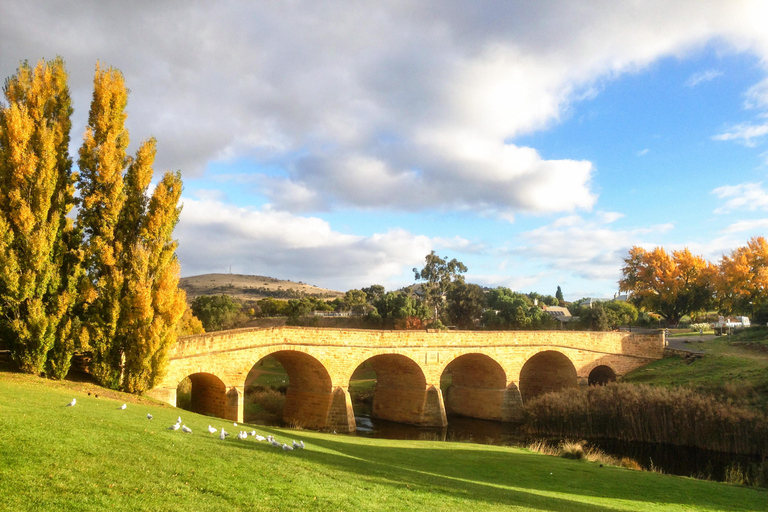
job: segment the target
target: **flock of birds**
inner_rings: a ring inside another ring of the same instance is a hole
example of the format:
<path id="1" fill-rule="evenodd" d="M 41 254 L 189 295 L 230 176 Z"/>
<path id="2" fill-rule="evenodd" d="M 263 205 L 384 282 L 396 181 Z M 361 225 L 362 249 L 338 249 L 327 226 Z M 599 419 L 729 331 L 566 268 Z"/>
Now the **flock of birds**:
<path id="1" fill-rule="evenodd" d="M 295 449 L 304 449 L 305 445 L 303 441 L 298 441 L 293 440 L 291 445 L 280 442 L 271 435 L 263 436 L 252 430 L 250 433 L 246 431 L 240 431 L 236 437 L 240 440 L 247 440 L 249 436 L 253 437 L 258 441 L 266 441 L 274 447 L 281 448 L 285 451 L 292 451 Z M 171 425 L 168 429 L 174 431 L 180 430 L 185 433 L 192 434 L 192 429 L 183 424 L 180 415 L 175 424 Z M 219 439 L 223 440 L 230 435 L 222 426 L 219 435 Z M 216 434 L 219 430 L 208 424 L 208 431 L 211 435 Z M 77 402 L 74 397 L 71 402 L 66 407 L 75 406 Z M 123 410 L 127 409 L 127 403 L 117 408 Z M 147 417 L 148 421 L 153 419 L 152 414 L 148 413 Z M 232 424 L 237 428 L 237 423 Z"/>

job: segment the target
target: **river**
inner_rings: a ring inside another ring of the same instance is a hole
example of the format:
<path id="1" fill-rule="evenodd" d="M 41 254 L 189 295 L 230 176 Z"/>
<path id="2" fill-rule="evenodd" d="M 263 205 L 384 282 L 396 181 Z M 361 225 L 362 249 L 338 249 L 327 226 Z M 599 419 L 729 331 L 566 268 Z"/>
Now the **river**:
<path id="1" fill-rule="evenodd" d="M 607 454 L 620 459 L 626 457 L 635 461 L 647 470 L 654 468 L 666 474 L 695 477 L 723 481 L 727 469 L 735 464 L 745 468 L 752 463 L 760 463 L 759 458 L 712 451 L 689 447 L 610 440 L 586 439 L 588 445 L 598 448 Z M 532 442 L 543 438 L 521 433 L 515 424 L 461 417 L 449 417 L 447 428 L 425 428 L 381 420 L 373 419 L 365 413 L 357 412 L 355 417 L 357 425 L 356 435 L 375 438 L 414 440 L 436 440 L 460 442 L 471 442 L 507 446 L 527 446 Z M 560 439 L 544 439 L 548 444 L 559 445 Z"/>

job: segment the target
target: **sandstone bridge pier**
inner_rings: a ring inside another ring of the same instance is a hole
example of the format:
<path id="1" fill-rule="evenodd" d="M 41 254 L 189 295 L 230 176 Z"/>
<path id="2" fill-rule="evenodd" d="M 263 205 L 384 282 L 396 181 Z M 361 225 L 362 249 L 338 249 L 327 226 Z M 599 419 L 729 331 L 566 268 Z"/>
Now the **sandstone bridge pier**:
<path id="1" fill-rule="evenodd" d="M 163 381 L 148 394 L 175 406 L 177 385 L 188 376 L 192 383 L 192 410 L 242 423 L 245 381 L 251 369 L 265 356 L 274 356 L 287 371 L 289 381 L 283 413 L 283 421 L 311 428 L 351 432 L 356 428 L 348 387 L 351 376 L 362 363 L 369 362 L 377 374 L 372 413 L 375 418 L 423 426 L 446 426 L 448 414 L 500 421 L 514 421 L 520 418 L 525 401 L 546 392 L 593 382 L 607 382 L 663 356 L 664 334 L 636 334 L 621 332 L 522 331 L 389 331 L 288 327 L 233 330 L 182 337 L 171 351 L 168 371 Z M 453 382 L 444 395 L 439 385 L 444 372 L 450 372 Z"/>

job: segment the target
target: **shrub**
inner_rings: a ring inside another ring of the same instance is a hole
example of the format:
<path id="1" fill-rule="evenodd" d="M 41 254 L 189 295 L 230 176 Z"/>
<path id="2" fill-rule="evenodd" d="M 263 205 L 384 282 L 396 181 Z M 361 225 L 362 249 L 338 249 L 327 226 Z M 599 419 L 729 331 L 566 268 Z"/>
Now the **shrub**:
<path id="1" fill-rule="evenodd" d="M 584 458 L 585 454 L 584 447 L 584 442 L 576 442 L 564 441 L 559 445 L 558 454 L 560 457 L 570 459 L 580 459 Z"/>
<path id="2" fill-rule="evenodd" d="M 747 454 L 760 454 L 768 451 L 768 419 L 764 413 L 727 403 L 686 388 L 666 388 L 618 383 L 613 383 L 603 386 L 592 386 L 583 389 L 573 388 L 540 396 L 526 403 L 526 428 L 535 434 L 563 437 L 604 437 L 621 440 L 692 446 L 723 452 Z"/>

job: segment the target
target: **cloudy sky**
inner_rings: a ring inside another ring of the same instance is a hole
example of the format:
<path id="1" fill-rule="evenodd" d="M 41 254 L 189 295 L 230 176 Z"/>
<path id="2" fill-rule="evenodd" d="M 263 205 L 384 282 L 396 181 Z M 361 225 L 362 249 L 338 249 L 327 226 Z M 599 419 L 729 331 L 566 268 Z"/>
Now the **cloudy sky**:
<path id="1" fill-rule="evenodd" d="M 150 135 L 158 138 L 157 172 L 180 169 L 184 177 L 183 213 L 176 232 L 183 275 L 226 272 L 267 275 L 343 290 L 379 283 L 390 289 L 413 283 L 412 271 L 430 250 L 467 263 L 469 282 L 553 295 L 559 284 L 567 299 L 615 294 L 623 258 L 631 246 L 687 248 L 714 261 L 768 228 L 768 1 L 642 1 L 638 2 L 390 1 L 323 2 L 303 1 L 135 2 L 3 0 L 0 4 L 0 79 L 12 75 L 21 61 L 65 57 L 75 104 L 73 154 L 85 127 L 96 61 L 121 69 L 130 89 L 128 126 L 133 148 Z"/>

